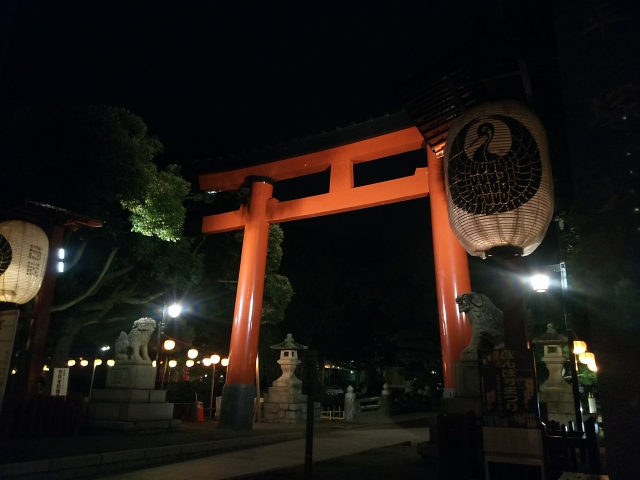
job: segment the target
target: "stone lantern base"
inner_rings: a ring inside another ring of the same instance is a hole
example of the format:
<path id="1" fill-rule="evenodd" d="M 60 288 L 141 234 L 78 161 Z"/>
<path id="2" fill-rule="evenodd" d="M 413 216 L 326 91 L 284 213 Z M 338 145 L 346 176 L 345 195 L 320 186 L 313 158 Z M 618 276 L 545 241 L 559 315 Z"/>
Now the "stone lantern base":
<path id="1" fill-rule="evenodd" d="M 263 412 L 263 418 L 264 422 L 273 423 L 301 423 L 306 422 L 307 416 L 307 396 L 289 389 L 278 387 L 269 387 L 269 393 L 264 395 Z M 320 420 L 321 406 L 320 402 L 314 402 L 314 418 Z"/>

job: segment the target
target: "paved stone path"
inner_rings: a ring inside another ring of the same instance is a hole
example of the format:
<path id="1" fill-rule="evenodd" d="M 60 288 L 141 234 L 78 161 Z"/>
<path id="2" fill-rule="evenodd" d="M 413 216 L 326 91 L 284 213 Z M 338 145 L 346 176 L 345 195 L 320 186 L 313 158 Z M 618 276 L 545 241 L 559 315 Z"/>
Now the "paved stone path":
<path id="1" fill-rule="evenodd" d="M 133 472 L 106 477 L 113 480 L 207 480 L 226 479 L 251 475 L 299 466 L 304 464 L 305 439 L 301 439 L 234 452 L 183 462 L 140 470 Z M 429 439 L 429 429 L 422 424 L 417 428 L 412 428 L 411 421 L 405 423 L 384 423 L 346 428 L 336 428 L 332 431 L 314 437 L 314 463 L 334 459 L 372 450 L 404 443 L 414 444 Z"/>

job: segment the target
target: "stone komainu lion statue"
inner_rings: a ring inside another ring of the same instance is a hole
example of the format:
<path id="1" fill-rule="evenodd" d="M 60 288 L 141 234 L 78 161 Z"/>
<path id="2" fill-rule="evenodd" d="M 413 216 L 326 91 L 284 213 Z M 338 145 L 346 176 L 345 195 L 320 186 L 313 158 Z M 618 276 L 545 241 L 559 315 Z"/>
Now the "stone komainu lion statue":
<path id="1" fill-rule="evenodd" d="M 155 319 L 144 317 L 135 321 L 132 329 L 128 336 L 125 332 L 121 332 L 116 342 L 116 359 L 125 360 L 132 360 L 142 362 L 146 362 L 150 361 L 148 354 L 148 343 L 152 333 L 156 327 Z"/>
<path id="2" fill-rule="evenodd" d="M 504 348 L 504 331 L 503 312 L 492 304 L 489 298 L 484 295 L 471 292 L 460 295 L 455 299 L 460 311 L 466 313 L 467 318 L 472 328 L 472 334 L 470 343 L 463 352 L 475 352 L 480 348 L 484 339 L 488 340 L 493 344 L 496 349 Z"/>

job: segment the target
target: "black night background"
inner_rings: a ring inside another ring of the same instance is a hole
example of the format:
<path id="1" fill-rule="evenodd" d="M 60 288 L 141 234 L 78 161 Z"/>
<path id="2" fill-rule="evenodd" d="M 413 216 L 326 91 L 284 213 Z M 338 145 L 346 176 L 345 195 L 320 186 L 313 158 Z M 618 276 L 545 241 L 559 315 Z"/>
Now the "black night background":
<path id="1" fill-rule="evenodd" d="M 99 122 L 105 112 L 82 116 L 86 106 L 121 107 L 142 120 L 161 148 L 145 137 L 141 144 L 123 144 L 123 149 L 150 149 L 160 170 L 177 163 L 195 196 L 186 203 L 185 248 L 175 254 L 154 243 L 143 244 L 121 229 L 122 213 L 107 212 L 110 239 L 93 232 L 79 234 L 94 243 L 84 274 L 61 283 L 71 291 L 97 273 L 117 238 L 140 270 L 151 269 L 136 280 L 126 276 L 132 294 L 125 299 L 113 287 L 100 301 L 116 300 L 99 320 L 80 320 L 72 327 L 62 311 L 52 313 L 49 352 L 54 359 L 57 339 L 67 338 L 57 360 L 88 355 L 117 337 L 139 315 L 157 315 L 162 304 L 159 289 L 193 302 L 190 310 L 171 330 L 172 334 L 203 349 L 227 353 L 241 240 L 234 232 L 203 240 L 198 236 L 202 215 L 235 209 L 244 199 L 243 194 L 197 195 L 197 175 L 236 168 L 247 155 L 309 137 L 319 136 L 403 110 L 395 91 L 399 85 L 440 63 L 476 35 L 491 34 L 546 51 L 550 47 L 560 60 L 566 128 L 551 133 L 564 142 L 563 154 L 552 158 L 557 215 L 563 217 L 563 231 L 553 221 L 541 247 L 524 261 L 526 269 L 567 261 L 574 326 L 598 354 L 598 382 L 606 423 L 624 427 L 624 432 L 611 432 L 607 450 L 618 460 L 620 472 L 630 471 L 633 457 L 625 432 L 637 430 L 640 415 L 638 294 L 638 237 L 640 229 L 637 174 L 639 111 L 636 20 L 637 8 L 632 2 L 527 2 L 518 0 L 369 2 L 29 1 L 4 0 L 0 5 L 0 164 L 11 184 L 2 190 L 0 210 L 8 210 L 26 198 L 93 215 L 101 199 L 75 205 L 71 199 L 102 187 L 93 165 L 81 158 L 91 148 L 84 144 L 66 158 L 63 153 L 88 117 Z M 272 291 L 266 295 L 271 321 L 261 327 L 261 355 L 271 355 L 267 347 L 291 332 L 298 342 L 318 349 L 321 360 L 358 368 L 369 391 L 380 391 L 382 367 L 401 367 L 403 376 L 437 392 L 442 383 L 429 206 L 427 198 L 354 212 L 282 224 L 270 256 Z M 427 160 L 420 151 L 356 167 L 355 186 L 410 175 Z M 526 297 L 534 319 L 533 335 L 541 335 L 549 323 L 564 324 L 560 294 L 549 292 L 544 299 L 533 292 Z M 328 175 L 321 174 L 276 184 L 274 196 L 281 201 L 328 191 Z M 490 262 L 470 258 L 472 288 L 500 303 L 501 280 Z M 183 259 L 198 246 L 200 265 L 158 265 L 163 258 Z M 112 123 L 108 134 L 95 134 L 95 142 L 123 134 Z M 25 164 L 19 166 L 13 155 L 26 145 Z M 64 293 L 55 292 L 58 305 L 71 301 Z M 115 259 L 114 268 L 126 268 L 127 258 Z M 263 365 L 265 381 L 276 373 Z M 132 305 L 132 298 L 150 300 L 142 305 Z M 148 253 L 159 260 L 138 259 Z"/>

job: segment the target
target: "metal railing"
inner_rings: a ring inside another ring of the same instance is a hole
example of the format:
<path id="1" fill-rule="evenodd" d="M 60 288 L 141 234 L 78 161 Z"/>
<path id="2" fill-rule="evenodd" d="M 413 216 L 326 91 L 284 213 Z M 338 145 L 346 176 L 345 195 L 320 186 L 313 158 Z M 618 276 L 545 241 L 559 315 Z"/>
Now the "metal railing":
<path id="1" fill-rule="evenodd" d="M 344 411 L 341 406 L 334 407 L 331 406 L 327 407 L 322 407 L 320 419 L 331 420 L 344 420 Z"/>
<path id="2" fill-rule="evenodd" d="M 370 397 L 357 399 L 358 404 L 360 412 L 373 411 L 377 411 L 380 407 L 380 396 L 376 397 Z"/>

